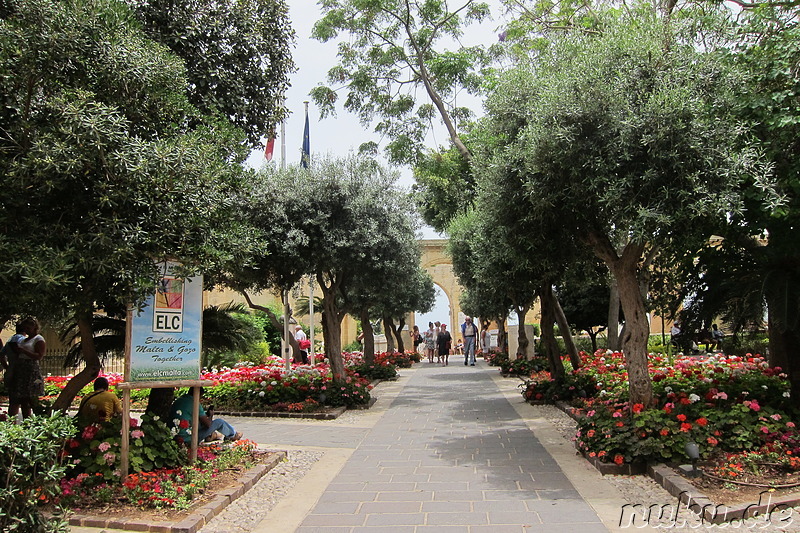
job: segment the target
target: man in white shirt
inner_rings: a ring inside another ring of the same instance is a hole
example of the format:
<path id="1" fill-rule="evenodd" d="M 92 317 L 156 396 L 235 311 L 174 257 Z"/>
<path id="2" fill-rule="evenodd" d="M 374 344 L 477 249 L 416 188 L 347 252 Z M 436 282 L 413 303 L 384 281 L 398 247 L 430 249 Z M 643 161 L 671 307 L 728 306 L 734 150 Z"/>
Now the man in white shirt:
<path id="1" fill-rule="evenodd" d="M 472 321 L 471 317 L 467 316 L 461 327 L 462 335 L 464 346 L 465 365 L 469 364 L 474 367 L 476 359 L 475 360 L 476 343 L 478 332 L 478 328 Z"/>

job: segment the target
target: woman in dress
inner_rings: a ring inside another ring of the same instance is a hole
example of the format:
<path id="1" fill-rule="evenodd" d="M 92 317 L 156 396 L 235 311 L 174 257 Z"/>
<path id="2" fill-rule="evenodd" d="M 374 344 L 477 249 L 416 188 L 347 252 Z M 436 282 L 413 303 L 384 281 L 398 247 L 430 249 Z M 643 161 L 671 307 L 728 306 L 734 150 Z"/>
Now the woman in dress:
<path id="1" fill-rule="evenodd" d="M 425 332 L 424 337 L 425 348 L 429 363 L 433 363 L 434 357 L 435 345 L 436 339 L 436 335 L 433 324 L 432 322 L 429 322 L 429 329 Z"/>
<path id="2" fill-rule="evenodd" d="M 15 417 L 19 409 L 22 413 L 23 419 L 31 416 L 34 403 L 44 394 L 44 384 L 39 363 L 46 353 L 46 344 L 44 338 L 39 334 L 40 326 L 36 318 L 28 317 L 20 323 L 21 328 L 28 337 L 16 344 L 16 355 L 12 373 L 12 378 L 8 384 L 9 402 L 9 417 Z"/>
<path id="3" fill-rule="evenodd" d="M 423 338 L 418 326 L 414 324 L 411 337 L 415 353 L 419 351 L 419 345 L 424 342 Z"/>

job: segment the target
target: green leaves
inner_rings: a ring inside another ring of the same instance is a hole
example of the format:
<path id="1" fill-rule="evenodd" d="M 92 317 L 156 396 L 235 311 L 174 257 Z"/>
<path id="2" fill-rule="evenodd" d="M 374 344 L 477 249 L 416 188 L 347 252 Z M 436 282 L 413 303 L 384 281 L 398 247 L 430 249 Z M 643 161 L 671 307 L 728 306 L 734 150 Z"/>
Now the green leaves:
<path id="1" fill-rule="evenodd" d="M 482 85 L 478 71 L 485 63 L 485 55 L 479 47 L 461 47 L 453 51 L 444 50 L 446 40 L 457 40 L 468 24 L 482 21 L 490 14 L 486 3 L 468 0 L 453 8 L 441 0 L 429 0 L 423 3 L 398 2 L 393 0 L 350 0 L 345 2 L 321 2 L 323 17 L 314 26 L 313 37 L 323 42 L 336 38 L 343 32 L 351 37 L 339 45 L 340 64 L 329 71 L 327 78 L 332 87 L 317 87 L 310 94 L 324 116 L 334 114 L 338 90 L 346 91 L 344 108 L 357 114 L 365 125 L 376 123 L 376 131 L 391 139 L 386 151 L 393 162 L 414 162 L 420 157 L 425 135 L 430 127 L 432 104 L 442 119 L 452 140 L 456 143 L 459 133 L 452 119 L 455 106 L 455 97 L 461 89 L 476 94 Z M 420 88 L 427 94 L 427 102 L 418 98 Z M 460 149 L 467 158 L 470 153 L 461 145 Z M 463 109 L 458 112 L 462 119 L 466 114 Z"/>
<path id="2" fill-rule="evenodd" d="M 40 512 L 39 501 L 41 496 L 52 497 L 61 493 L 57 482 L 63 478 L 67 468 L 63 463 L 60 456 L 65 440 L 76 431 L 70 418 L 60 414 L 49 417 L 30 417 L 18 425 L 3 421 L 0 425 L 0 500 L 3 504 L 0 508 L 0 529 L 4 531 L 51 531 L 63 526 L 63 516 L 44 517 Z"/>
<path id="3" fill-rule="evenodd" d="M 186 87 L 190 102 L 205 114 L 220 114 L 244 132 L 251 148 L 259 146 L 261 138 L 285 118 L 287 112 L 284 106 L 285 93 L 289 85 L 289 76 L 295 67 L 290 55 L 294 36 L 288 16 L 288 9 L 284 0 L 257 0 L 245 2 L 234 1 L 188 3 L 169 0 L 153 0 L 136 5 L 136 12 L 147 35 L 166 46 L 186 63 L 188 83 Z"/>

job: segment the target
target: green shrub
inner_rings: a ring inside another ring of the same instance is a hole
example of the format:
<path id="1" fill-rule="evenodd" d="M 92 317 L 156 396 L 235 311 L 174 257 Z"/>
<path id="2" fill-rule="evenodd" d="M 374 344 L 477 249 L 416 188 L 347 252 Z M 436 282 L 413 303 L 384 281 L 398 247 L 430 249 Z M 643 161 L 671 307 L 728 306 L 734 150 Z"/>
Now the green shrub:
<path id="1" fill-rule="evenodd" d="M 54 498 L 59 492 L 58 483 L 68 468 L 61 462 L 61 453 L 66 439 L 76 431 L 70 418 L 59 413 L 48 417 L 30 417 L 18 425 L 0 421 L 0 507 L 0 531 L 25 533 L 32 532 L 48 532 L 67 531 L 67 524 L 62 514 L 47 518 L 42 515 L 38 506 L 39 500 Z"/>
<path id="2" fill-rule="evenodd" d="M 485 355 L 485 359 L 490 366 L 502 366 L 503 363 L 509 361 L 509 354 L 505 352 L 490 352 Z"/>
<path id="3" fill-rule="evenodd" d="M 352 342 L 344 346 L 342 350 L 344 352 L 361 352 L 363 348 L 362 347 L 361 343 L 357 341 L 352 341 Z"/>
<path id="4" fill-rule="evenodd" d="M 349 376 L 342 382 L 335 385 L 332 381 L 324 386 L 324 392 L 320 395 L 321 403 L 334 407 L 344 406 L 350 408 L 366 405 L 370 399 L 369 387 L 365 380 L 354 379 Z"/>
<path id="5" fill-rule="evenodd" d="M 722 348 L 725 354 L 744 356 L 747 354 L 756 354 L 765 355 L 767 352 L 769 340 L 766 334 L 758 333 L 746 333 L 736 336 L 731 335 L 725 337 L 722 341 Z"/>
<path id="6" fill-rule="evenodd" d="M 534 357 L 530 359 L 518 358 L 513 360 L 507 359 L 499 363 L 501 373 L 511 375 L 528 377 L 534 372 L 548 369 L 548 362 L 546 358 L 542 357 Z"/>
<path id="7" fill-rule="evenodd" d="M 358 365 L 353 366 L 352 370 L 360 376 L 372 380 L 380 379 L 385 380 L 397 378 L 397 371 L 395 366 L 390 364 L 381 364 L 375 363 L 371 364 L 363 363 Z"/>
<path id="8" fill-rule="evenodd" d="M 70 475 L 84 474 L 100 474 L 107 482 L 119 478 L 121 434 L 121 418 L 117 417 L 109 421 L 88 426 L 82 429 L 69 444 L 72 457 L 73 469 Z M 146 414 L 142 416 L 141 425 L 132 420 L 130 437 L 129 465 L 132 472 L 150 471 L 160 468 L 172 468 L 185 464 L 185 457 L 174 440 L 172 432 L 163 421 Z"/>

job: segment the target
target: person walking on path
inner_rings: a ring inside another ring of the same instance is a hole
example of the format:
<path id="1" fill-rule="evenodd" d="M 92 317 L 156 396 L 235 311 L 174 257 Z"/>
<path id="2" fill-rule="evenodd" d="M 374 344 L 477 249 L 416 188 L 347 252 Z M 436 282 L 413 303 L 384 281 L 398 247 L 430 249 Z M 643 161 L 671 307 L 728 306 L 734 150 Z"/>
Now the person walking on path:
<path id="1" fill-rule="evenodd" d="M 439 363 L 441 362 L 439 343 L 439 335 L 441 331 L 441 322 L 437 321 L 433 323 L 435 327 L 434 330 L 435 334 L 434 338 L 435 346 L 434 351 L 436 355 L 436 362 Z"/>
<path id="2" fill-rule="evenodd" d="M 295 325 L 295 339 L 298 343 L 300 360 L 294 362 L 305 364 L 309 364 L 308 350 L 310 347 L 310 341 L 308 341 L 308 338 L 301 325 Z"/>
<path id="3" fill-rule="evenodd" d="M 14 362 L 10 366 L 11 379 L 6 382 L 9 398 L 9 407 L 8 416 L 14 418 L 21 409 L 23 419 L 31 416 L 34 403 L 44 394 L 44 383 L 39 362 L 44 356 L 46 352 L 46 344 L 44 338 L 39 334 L 40 326 L 36 318 L 28 317 L 19 324 L 19 328 L 27 337 L 23 339 L 16 335 L 11 339 L 18 339 L 10 349 L 14 354 Z M 9 344 L 13 343 L 10 339 Z"/>
<path id="4" fill-rule="evenodd" d="M 414 324 L 411 336 L 412 342 L 413 344 L 414 352 L 419 352 L 419 345 L 423 343 L 423 339 L 418 326 Z"/>
<path id="5" fill-rule="evenodd" d="M 6 343 L 0 351 L 0 364 L 4 370 L 4 380 L 7 390 L 11 390 L 14 385 L 14 372 L 17 366 L 19 355 L 18 344 L 24 341 L 27 336 L 21 321 L 16 326 L 15 333 Z M 11 395 L 9 399 L 9 416 L 15 419 L 20 409 L 19 401 Z"/>
<path id="6" fill-rule="evenodd" d="M 478 333 L 478 328 L 472 321 L 471 317 L 467 316 L 464 323 L 461 325 L 461 329 L 464 346 L 463 351 L 465 359 L 465 365 L 470 364 L 471 366 L 475 366 L 476 358 L 475 359 L 476 341 Z"/>
<path id="7" fill-rule="evenodd" d="M 450 334 L 447 330 L 447 324 L 440 324 L 440 331 L 437 337 L 438 360 L 443 365 L 449 365 L 449 355 L 452 343 L 452 338 Z"/>
<path id="8" fill-rule="evenodd" d="M 436 346 L 436 334 L 433 323 L 429 321 L 429 328 L 424 334 L 424 340 L 425 350 L 429 363 L 433 363 L 434 359 L 434 353 Z"/>

